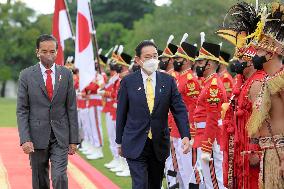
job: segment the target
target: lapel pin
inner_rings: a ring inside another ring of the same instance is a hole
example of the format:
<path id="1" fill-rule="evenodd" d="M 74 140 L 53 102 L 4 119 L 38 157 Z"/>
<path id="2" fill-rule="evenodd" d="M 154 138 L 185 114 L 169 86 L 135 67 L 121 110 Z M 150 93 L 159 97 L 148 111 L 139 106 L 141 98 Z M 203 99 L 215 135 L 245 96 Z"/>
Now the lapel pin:
<path id="1" fill-rule="evenodd" d="M 141 86 L 140 88 L 139 86 L 138 91 L 141 90 Z"/>

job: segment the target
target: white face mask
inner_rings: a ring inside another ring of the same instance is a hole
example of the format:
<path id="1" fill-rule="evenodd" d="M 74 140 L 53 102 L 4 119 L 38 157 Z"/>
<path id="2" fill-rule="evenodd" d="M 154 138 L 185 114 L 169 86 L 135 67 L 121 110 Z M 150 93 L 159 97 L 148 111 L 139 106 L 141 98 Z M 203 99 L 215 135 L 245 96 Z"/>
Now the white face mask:
<path id="1" fill-rule="evenodd" d="M 156 59 L 151 59 L 144 61 L 143 66 L 143 68 L 150 74 L 151 74 L 157 70 L 158 69 L 158 65 L 159 61 Z"/>

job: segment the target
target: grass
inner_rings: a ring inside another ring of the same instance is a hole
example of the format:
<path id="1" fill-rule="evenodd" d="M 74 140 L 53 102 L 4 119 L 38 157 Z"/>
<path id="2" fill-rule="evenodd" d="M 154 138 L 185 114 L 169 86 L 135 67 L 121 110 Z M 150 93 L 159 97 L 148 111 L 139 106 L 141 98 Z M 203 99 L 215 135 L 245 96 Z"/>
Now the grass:
<path id="1" fill-rule="evenodd" d="M 107 135 L 107 130 L 105 124 L 105 117 L 103 114 L 102 118 L 103 124 L 104 146 L 103 145 L 104 158 L 97 160 L 87 160 L 84 155 L 80 154 L 81 156 L 82 157 L 103 174 L 107 177 L 114 183 L 123 189 L 130 189 L 131 187 L 131 181 L 130 177 L 125 178 L 119 177 L 116 176 L 115 173 L 110 172 L 107 168 L 104 167 L 104 164 L 107 163 L 112 160 L 112 156 L 109 147 L 109 143 Z M 16 101 L 17 100 L 13 99 L 0 98 L 0 127 L 15 127 L 17 126 L 16 117 Z"/>
<path id="2" fill-rule="evenodd" d="M 109 143 L 107 133 L 107 129 L 105 123 L 105 118 L 104 113 L 102 117 L 103 132 L 104 144 L 103 148 L 104 158 L 97 160 L 87 160 L 84 155 L 81 155 L 81 158 L 82 157 L 97 169 L 103 174 L 109 178 L 110 180 L 121 188 L 124 189 L 130 189 L 131 187 L 131 178 L 129 177 L 118 177 L 112 172 L 108 169 L 104 167 L 104 164 L 109 162 L 113 159 L 112 158 L 111 152 L 109 148 Z"/>
<path id="3" fill-rule="evenodd" d="M 17 126 L 16 115 L 16 101 L 17 100 L 13 99 L 0 98 L 0 127 L 15 127 Z"/>

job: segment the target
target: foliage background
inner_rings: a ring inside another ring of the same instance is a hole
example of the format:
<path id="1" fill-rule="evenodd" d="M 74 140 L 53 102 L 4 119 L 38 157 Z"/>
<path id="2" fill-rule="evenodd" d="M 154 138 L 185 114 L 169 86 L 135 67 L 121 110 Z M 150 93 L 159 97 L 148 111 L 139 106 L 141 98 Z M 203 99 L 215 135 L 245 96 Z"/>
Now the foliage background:
<path id="1" fill-rule="evenodd" d="M 148 39 L 153 39 L 161 50 L 165 49 L 166 42 L 170 34 L 175 35 L 174 43 L 178 45 L 182 37 L 185 32 L 189 33 L 188 43 L 200 43 L 199 35 L 202 31 L 206 33 L 206 41 L 219 43 L 223 41 L 217 36 L 214 33 L 222 24 L 226 12 L 230 6 L 238 2 L 237 0 L 171 0 L 170 3 L 162 6 L 156 6 L 154 0 L 92 0 L 92 12 L 93 12 L 99 47 L 103 49 L 104 54 L 112 47 L 117 44 L 125 45 L 124 51 L 133 56 L 135 47 L 141 40 Z M 0 90 L 0 96 L 4 96 L 5 82 L 10 79 L 17 80 L 20 70 L 36 63 L 37 61 L 35 54 L 35 41 L 38 36 L 43 33 L 51 33 L 52 27 L 52 15 L 44 15 L 38 14 L 19 1 L 9 1 L 4 4 L 0 4 L 0 82 L 3 86 Z M 68 5 L 72 22 L 75 30 L 76 14 L 76 0 L 70 1 L 66 1 Z M 65 57 L 74 55 L 74 43 L 71 39 L 66 41 Z M 232 53 L 233 48 L 225 42 L 222 49 Z M 255 3 L 255 0 L 245 0 L 246 2 Z M 261 3 L 268 0 L 260 0 Z"/>

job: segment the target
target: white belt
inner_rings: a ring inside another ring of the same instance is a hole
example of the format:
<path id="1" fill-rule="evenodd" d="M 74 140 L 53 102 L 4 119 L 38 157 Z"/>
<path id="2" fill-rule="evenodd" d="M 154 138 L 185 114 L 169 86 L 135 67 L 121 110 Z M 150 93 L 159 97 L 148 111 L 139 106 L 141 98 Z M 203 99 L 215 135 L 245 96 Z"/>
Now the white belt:
<path id="1" fill-rule="evenodd" d="M 85 100 L 87 99 L 81 96 L 77 96 L 77 100 Z"/>
<path id="2" fill-rule="evenodd" d="M 102 100 L 102 97 L 98 95 L 89 95 L 89 99 Z"/>
<path id="3" fill-rule="evenodd" d="M 204 129 L 206 126 L 206 122 L 199 122 L 194 124 L 197 126 L 195 127 L 199 129 Z M 222 124 L 222 120 L 220 120 L 222 119 L 218 120 L 218 126 L 221 126 Z"/>

